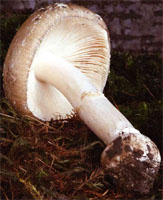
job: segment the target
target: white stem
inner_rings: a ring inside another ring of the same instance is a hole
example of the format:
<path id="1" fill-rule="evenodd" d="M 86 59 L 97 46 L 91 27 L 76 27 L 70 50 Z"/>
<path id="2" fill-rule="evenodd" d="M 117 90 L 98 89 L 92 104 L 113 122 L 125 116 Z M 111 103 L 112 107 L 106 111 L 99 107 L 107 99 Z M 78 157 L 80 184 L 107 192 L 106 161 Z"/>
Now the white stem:
<path id="1" fill-rule="evenodd" d="M 91 130 L 107 145 L 110 143 L 119 136 L 120 133 L 127 128 L 132 128 L 132 132 L 133 131 L 133 127 L 131 123 L 124 117 L 124 115 L 117 110 L 104 95 L 100 94 L 94 95 L 96 94 L 89 94 L 81 101 L 81 105 L 79 109 L 78 108 L 78 113 L 80 117 Z"/>
<path id="2" fill-rule="evenodd" d="M 133 127 L 129 121 L 110 103 L 108 99 L 91 84 L 87 77 L 83 74 L 71 64 L 49 52 L 41 52 L 35 61 L 35 75 L 37 80 L 45 82 L 52 85 L 58 89 L 70 102 L 81 118 L 85 123 L 106 145 L 112 142 L 116 138 L 117 138 L 122 131 L 126 128 L 131 128 Z"/>

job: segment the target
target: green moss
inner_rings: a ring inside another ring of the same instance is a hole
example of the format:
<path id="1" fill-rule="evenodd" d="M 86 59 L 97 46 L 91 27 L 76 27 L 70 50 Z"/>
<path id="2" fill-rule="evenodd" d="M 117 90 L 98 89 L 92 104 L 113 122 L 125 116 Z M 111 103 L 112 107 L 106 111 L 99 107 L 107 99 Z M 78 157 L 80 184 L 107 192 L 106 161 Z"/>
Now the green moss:
<path id="1" fill-rule="evenodd" d="M 121 112 L 131 121 L 134 126 L 140 130 L 143 134 L 148 136 L 161 148 L 161 142 L 160 138 L 162 137 L 162 100 L 161 96 L 162 92 L 162 60 L 160 55 L 141 55 L 123 54 L 113 53 L 111 60 L 111 72 L 109 76 L 108 81 L 104 93 Z"/>
<path id="2" fill-rule="evenodd" d="M 141 55 L 119 54 L 114 53 L 112 54 L 111 63 L 111 72 L 108 80 L 108 84 L 105 91 L 106 91 L 106 95 L 108 94 L 114 96 L 115 100 L 118 104 L 127 104 L 133 102 L 134 100 L 139 101 L 144 101 L 151 102 L 149 101 L 159 100 L 161 95 L 162 89 L 161 83 L 162 69 L 162 60 L 160 55 Z"/>
<path id="3" fill-rule="evenodd" d="M 0 28 L 1 32 L 0 49 L 1 49 L 0 54 L 1 65 L 3 64 L 5 57 L 6 54 L 10 44 L 13 38 L 17 31 L 28 16 L 27 14 L 23 14 L 15 15 L 17 14 L 10 16 L 6 16 L 2 14 L 0 17 Z"/>

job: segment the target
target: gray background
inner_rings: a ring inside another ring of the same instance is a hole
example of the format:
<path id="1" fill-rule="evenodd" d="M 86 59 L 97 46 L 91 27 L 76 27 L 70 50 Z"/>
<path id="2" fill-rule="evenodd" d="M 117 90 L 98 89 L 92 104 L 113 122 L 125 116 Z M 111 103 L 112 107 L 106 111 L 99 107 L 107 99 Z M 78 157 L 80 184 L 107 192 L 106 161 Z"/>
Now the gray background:
<path id="1" fill-rule="evenodd" d="M 163 49 L 162 45 L 163 37 L 163 29 L 162 25 L 163 19 L 163 0 L 82 0 L 64 0 L 66 1 L 58 0 L 59 1 L 51 0 L 6 0 L 1 0 L 1 10 L 7 12 L 18 12 L 22 11 L 26 9 L 30 9 L 34 10 L 49 3 L 61 2 L 74 3 L 85 6 L 86 7 L 102 16 L 107 25 L 109 29 L 111 40 L 111 45 L 113 50 L 124 52 L 135 52 L 142 53 L 146 52 L 151 53 L 160 53 Z"/>

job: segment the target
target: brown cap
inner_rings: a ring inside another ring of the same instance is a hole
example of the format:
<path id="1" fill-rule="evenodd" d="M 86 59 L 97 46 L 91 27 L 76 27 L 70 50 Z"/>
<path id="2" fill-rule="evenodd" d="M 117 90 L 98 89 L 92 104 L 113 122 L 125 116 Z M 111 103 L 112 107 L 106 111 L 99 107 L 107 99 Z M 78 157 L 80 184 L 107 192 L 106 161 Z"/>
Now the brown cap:
<path id="1" fill-rule="evenodd" d="M 33 115 L 43 120 L 56 119 L 58 115 L 65 119 L 67 114 L 71 114 L 73 109 L 71 105 L 68 101 L 57 89 L 50 85 L 41 83 L 35 78 L 33 70 L 33 61 L 38 50 L 41 48 L 47 49 L 65 59 L 83 72 L 99 90 L 103 91 L 105 85 L 109 70 L 110 54 L 110 50 L 107 27 L 101 17 L 87 9 L 76 5 L 54 4 L 45 8 L 41 8 L 28 18 L 21 27 L 15 36 L 10 46 L 5 60 L 4 69 L 4 87 L 6 96 L 17 111 L 25 115 Z"/>

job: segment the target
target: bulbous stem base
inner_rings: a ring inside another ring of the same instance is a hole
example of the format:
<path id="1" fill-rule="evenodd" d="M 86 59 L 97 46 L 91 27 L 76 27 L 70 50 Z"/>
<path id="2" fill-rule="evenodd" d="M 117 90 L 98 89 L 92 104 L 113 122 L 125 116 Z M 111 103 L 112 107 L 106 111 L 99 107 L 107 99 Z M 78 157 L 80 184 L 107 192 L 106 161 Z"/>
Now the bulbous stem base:
<path id="1" fill-rule="evenodd" d="M 148 193 L 152 187 L 155 179 L 158 173 L 159 168 L 161 159 L 159 151 L 154 143 L 147 137 L 141 134 L 136 134 L 132 133 L 125 135 L 122 133 L 121 135 L 110 144 L 109 144 L 103 152 L 101 158 L 101 162 L 103 169 L 104 167 L 105 174 L 109 175 L 113 179 L 113 183 L 118 187 L 125 192 L 138 193 L 143 195 Z"/>

